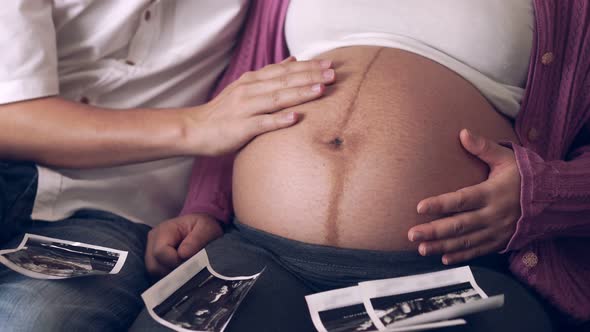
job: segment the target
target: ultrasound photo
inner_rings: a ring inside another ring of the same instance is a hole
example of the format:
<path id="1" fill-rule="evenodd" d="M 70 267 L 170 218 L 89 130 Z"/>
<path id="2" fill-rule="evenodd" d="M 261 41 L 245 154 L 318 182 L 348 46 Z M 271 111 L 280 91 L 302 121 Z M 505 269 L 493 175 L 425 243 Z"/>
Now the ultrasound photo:
<path id="1" fill-rule="evenodd" d="M 155 313 L 167 321 L 187 329 L 201 331 L 218 331 L 222 329 L 255 281 L 255 279 L 243 280 L 226 280 L 218 278 L 210 273 L 208 269 L 204 269 L 181 287 L 163 302 L 154 308 Z"/>
<path id="2" fill-rule="evenodd" d="M 319 316 L 325 329 L 329 332 L 347 332 L 370 331 L 376 331 L 377 329 L 366 311 L 364 304 L 358 304 L 345 307 L 328 310 L 319 312 Z"/>
<path id="3" fill-rule="evenodd" d="M 372 298 L 371 303 L 377 315 L 386 327 L 389 325 L 404 319 L 452 306 L 478 300 L 482 298 L 469 282 L 408 293 L 383 297 Z"/>
<path id="4" fill-rule="evenodd" d="M 206 250 L 203 249 L 141 295 L 152 318 L 161 324 L 177 331 L 223 331 L 245 297 L 261 273 L 252 276 L 228 277 L 219 274 L 210 267 Z"/>
<path id="5" fill-rule="evenodd" d="M 45 279 L 59 279 L 95 275 L 115 274 L 119 272 L 126 258 L 127 252 L 101 247 L 39 236 L 25 233 L 25 237 L 17 249 L 0 251 L 0 262 L 15 271 L 31 277 Z"/>
<path id="6" fill-rule="evenodd" d="M 377 327 L 373 323 L 370 316 L 367 312 L 358 286 L 352 286 L 308 295 L 305 297 L 312 321 L 317 330 L 323 332 L 343 332 L 366 331 L 376 331 Z"/>

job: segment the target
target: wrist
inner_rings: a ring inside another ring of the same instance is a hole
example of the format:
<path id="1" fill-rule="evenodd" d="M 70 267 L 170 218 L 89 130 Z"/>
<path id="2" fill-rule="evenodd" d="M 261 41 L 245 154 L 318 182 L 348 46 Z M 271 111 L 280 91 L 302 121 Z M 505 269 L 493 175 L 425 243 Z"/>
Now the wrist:
<path id="1" fill-rule="evenodd" d="M 207 104 L 194 107 L 179 109 L 180 119 L 180 138 L 177 144 L 177 148 L 181 150 L 185 155 L 196 156 L 206 156 L 212 154 L 211 147 L 215 143 L 208 139 L 207 128 L 207 115 L 208 109 Z"/>

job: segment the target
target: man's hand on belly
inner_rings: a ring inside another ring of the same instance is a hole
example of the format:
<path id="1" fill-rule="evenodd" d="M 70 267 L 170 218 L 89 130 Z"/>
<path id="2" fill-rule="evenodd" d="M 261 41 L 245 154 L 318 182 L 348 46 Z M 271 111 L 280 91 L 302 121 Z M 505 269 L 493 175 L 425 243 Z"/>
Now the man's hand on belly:
<path id="1" fill-rule="evenodd" d="M 165 276 L 183 262 L 197 253 L 211 241 L 223 235 L 222 229 L 218 221 L 214 218 L 205 214 L 190 214 L 167 220 L 152 229 L 148 234 L 148 239 L 145 257 L 146 268 L 150 274 L 159 277 Z"/>
<path id="2" fill-rule="evenodd" d="M 418 213 L 433 215 L 450 215 L 443 218 L 411 228 L 408 233 L 409 241 L 420 242 L 418 249 L 422 256 L 443 254 L 442 260 L 444 264 L 453 264 L 461 262 L 504 249 L 513 235 L 519 218 L 521 214 L 520 199 L 520 176 L 513 151 L 485 138 L 470 134 L 467 130 L 462 130 L 460 134 L 461 143 L 466 150 L 488 164 L 490 172 L 487 180 L 474 186 L 463 188 L 458 191 L 424 199 L 417 206 Z"/>

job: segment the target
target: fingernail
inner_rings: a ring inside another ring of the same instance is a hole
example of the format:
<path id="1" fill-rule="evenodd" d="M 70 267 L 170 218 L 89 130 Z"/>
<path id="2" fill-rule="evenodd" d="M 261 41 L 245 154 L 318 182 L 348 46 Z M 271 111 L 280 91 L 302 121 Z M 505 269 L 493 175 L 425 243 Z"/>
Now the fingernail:
<path id="1" fill-rule="evenodd" d="M 323 78 L 327 81 L 329 81 L 333 79 L 335 75 L 335 73 L 333 69 L 329 69 L 322 72 L 322 74 Z"/>
<path id="2" fill-rule="evenodd" d="M 417 207 L 417 213 L 422 214 L 427 213 L 429 210 L 429 208 L 427 204 L 423 203 L 419 203 Z"/>
<path id="3" fill-rule="evenodd" d="M 427 254 L 427 250 L 426 245 L 421 244 L 419 247 L 419 252 L 422 256 L 426 256 Z"/>
<path id="4" fill-rule="evenodd" d="M 327 69 L 331 67 L 332 65 L 332 61 L 330 60 L 321 60 L 320 63 L 320 67 L 323 69 Z"/>
<path id="5" fill-rule="evenodd" d="M 292 123 L 296 121 L 297 119 L 297 113 L 293 112 L 289 112 L 283 117 L 283 121 L 286 123 Z"/>
<path id="6" fill-rule="evenodd" d="M 445 256 L 443 256 L 442 259 L 442 263 L 445 265 L 449 265 L 449 261 L 447 257 Z"/>
<path id="7" fill-rule="evenodd" d="M 315 93 L 318 93 L 322 91 L 322 84 L 315 84 L 311 86 L 311 91 Z"/>
<path id="8" fill-rule="evenodd" d="M 423 233 L 418 231 L 413 231 L 411 235 L 411 241 L 420 241 L 424 240 L 424 235 Z"/>

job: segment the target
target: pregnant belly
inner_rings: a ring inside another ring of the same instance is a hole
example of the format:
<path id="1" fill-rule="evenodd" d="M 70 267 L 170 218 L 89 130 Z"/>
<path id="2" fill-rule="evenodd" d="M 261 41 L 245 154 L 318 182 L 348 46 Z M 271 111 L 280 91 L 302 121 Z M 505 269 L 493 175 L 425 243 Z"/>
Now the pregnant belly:
<path id="1" fill-rule="evenodd" d="M 303 113 L 303 120 L 294 127 L 260 136 L 243 148 L 235 160 L 233 184 L 235 214 L 241 222 L 264 231 L 303 242 L 349 248 L 381 250 L 408 250 L 416 247 L 406 239 L 409 227 L 434 219 L 416 214 L 416 205 L 421 199 L 478 183 L 486 179 L 487 167 L 462 149 L 458 137 L 460 129 L 467 128 L 496 140 L 516 140 L 511 123 L 493 109 L 473 86 L 447 68 L 415 54 L 393 49 L 370 47 L 352 47 L 334 50 L 320 57 L 334 60 L 338 83 L 329 88 L 325 98 L 285 110 Z"/>

